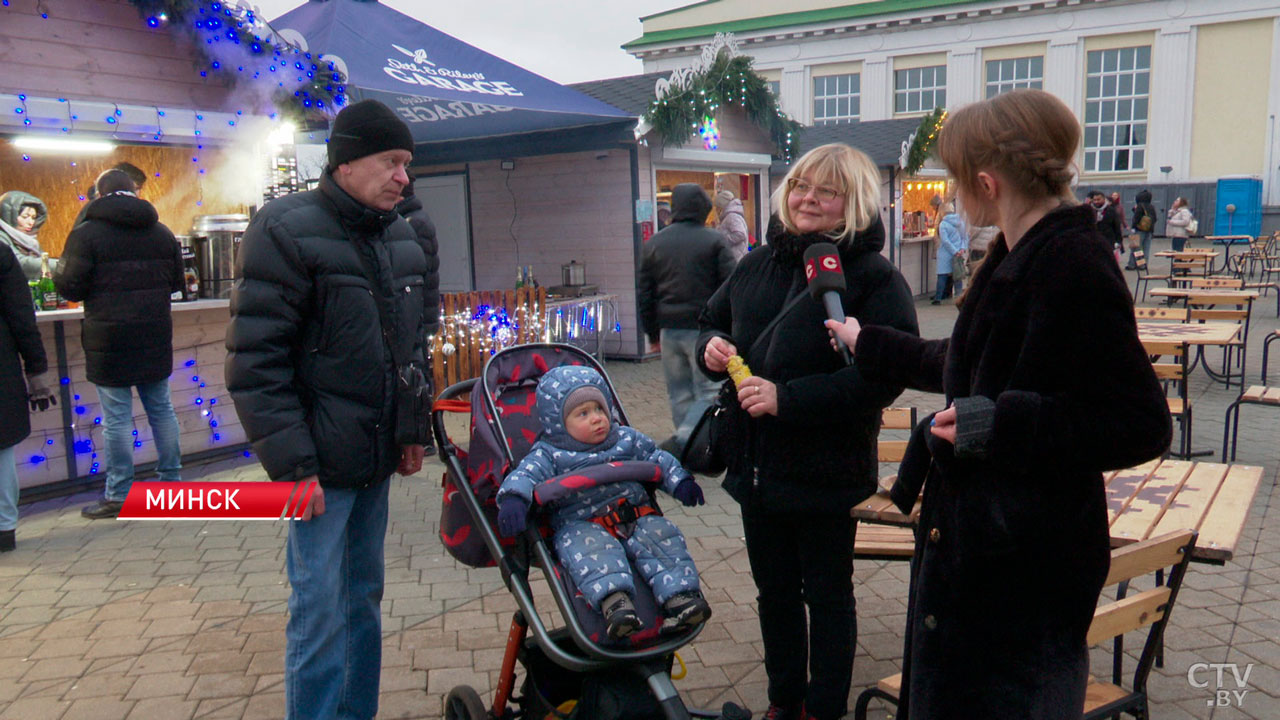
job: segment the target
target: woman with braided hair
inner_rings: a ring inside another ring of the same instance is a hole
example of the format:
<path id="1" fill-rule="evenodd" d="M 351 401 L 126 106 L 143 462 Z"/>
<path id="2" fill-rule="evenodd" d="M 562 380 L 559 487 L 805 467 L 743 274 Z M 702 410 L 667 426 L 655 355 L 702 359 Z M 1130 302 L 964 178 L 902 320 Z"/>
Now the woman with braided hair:
<path id="1" fill-rule="evenodd" d="M 1085 638 L 1109 564 L 1108 524 L 1102 473 L 1156 458 L 1170 446 L 1171 422 L 1162 391 L 1137 336 L 1131 300 L 1123 276 L 1095 227 L 1092 209 L 1073 202 L 1069 188 L 1081 124 L 1060 100 L 1040 90 L 1016 90 L 963 108 L 949 116 L 939 138 L 939 156 L 955 178 L 963 211 L 971 225 L 996 225 L 1001 230 L 972 279 L 950 339 L 929 341 L 886 327 L 828 321 L 828 327 L 853 349 L 855 367 L 869 380 L 946 394 L 947 408 L 926 419 L 913 434 L 892 495 L 898 506 L 909 510 L 925 487 L 910 586 L 899 718 L 1057 720 L 1082 716 L 1089 663 Z"/>

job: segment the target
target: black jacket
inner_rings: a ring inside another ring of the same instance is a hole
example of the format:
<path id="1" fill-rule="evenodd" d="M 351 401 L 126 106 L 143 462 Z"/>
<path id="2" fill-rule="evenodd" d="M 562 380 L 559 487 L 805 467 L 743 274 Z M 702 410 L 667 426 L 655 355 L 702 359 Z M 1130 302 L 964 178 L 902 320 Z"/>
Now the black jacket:
<path id="1" fill-rule="evenodd" d="M 660 329 L 698 329 L 698 316 L 711 296 L 731 274 L 737 262 L 722 233 L 704 225 L 712 206 L 705 192 L 695 184 L 680 184 L 672 192 L 672 223 L 652 237 L 644 247 L 638 277 L 638 303 L 641 324 L 650 342 L 658 342 Z"/>
<path id="2" fill-rule="evenodd" d="M 1152 222 L 1150 231 L 1154 231 L 1156 223 L 1159 219 L 1153 205 L 1151 204 L 1152 196 L 1149 191 L 1143 190 L 1137 194 L 1130 225 L 1136 233 L 1140 230 L 1138 228 L 1140 220 L 1145 216 L 1150 217 Z"/>
<path id="3" fill-rule="evenodd" d="M 429 336 L 437 334 L 439 327 L 440 304 L 438 244 L 436 228 L 420 199 L 412 196 L 402 199 L 395 211 L 407 220 L 417 236 L 426 258 L 426 271 L 424 275 L 423 297 L 424 309 L 424 333 Z"/>
<path id="4" fill-rule="evenodd" d="M 361 488 L 386 480 L 398 464 L 399 452 L 394 435 L 394 365 L 389 341 L 414 361 L 423 362 L 424 291 L 428 263 L 411 226 L 393 211 L 377 212 L 355 201 L 326 172 L 318 190 L 294 194 L 268 203 L 252 220 L 241 242 L 227 334 L 226 381 L 244 430 L 270 479 L 290 481 L 317 474 L 323 487 Z M 377 303 L 385 303 L 395 326 L 382 330 Z"/>
<path id="5" fill-rule="evenodd" d="M 936 719 L 1045 720 L 1080 716 L 1088 665 L 1085 638 L 1109 564 L 1108 522 L 1102 471 L 1136 465 L 1164 453 L 1171 440 L 1171 421 L 1163 393 L 1137 336 L 1131 298 L 1112 254 L 1098 238 L 1092 207 L 1059 208 L 1039 221 L 1010 252 L 1000 237 L 975 275 L 949 340 L 928 341 L 886 328 L 866 327 L 856 344 L 855 363 L 868 377 L 957 398 L 985 397 L 995 404 L 985 454 L 957 459 L 951 445 L 925 431 L 914 434 L 907 458 L 925 454 L 924 463 L 903 463 L 898 483 L 924 483 L 925 492 L 908 605 L 901 717 Z M 908 466 L 927 472 L 927 483 Z"/>
<path id="6" fill-rule="evenodd" d="M 122 387 L 161 381 L 170 376 L 173 360 L 170 294 L 183 288 L 183 269 L 180 247 L 170 230 L 158 221 L 158 213 L 149 202 L 127 194 L 114 194 L 94 200 L 87 208 L 85 221 L 71 231 L 54 279 L 60 293 L 68 299 L 83 302 L 82 344 L 85 351 L 87 380 L 102 386 Z"/>
<path id="7" fill-rule="evenodd" d="M 715 336 L 728 338 L 737 348 L 754 374 L 778 384 L 778 415 L 752 419 L 735 405 L 731 418 L 742 426 L 749 446 L 744 453 L 732 452 L 723 486 L 740 503 L 756 502 L 768 512 L 847 514 L 853 505 L 875 491 L 878 466 L 876 451 L 880 413 L 902 392 L 899 384 L 868 380 L 857 367 L 847 366 L 830 345 L 822 302 L 807 297 L 789 310 L 768 339 L 748 354 L 748 350 L 792 294 L 807 292 L 801 257 L 808 244 L 830 241 L 822 235 L 791 236 L 771 233 L 768 246 L 748 253 L 725 284 L 711 298 L 702 316 L 696 355 L 702 369 L 705 345 Z M 883 224 L 877 219 L 872 226 L 839 245 L 847 289 L 840 294 L 844 311 L 867 325 L 886 325 L 912 335 L 919 333 L 913 301 L 905 279 L 880 252 L 885 240 Z"/>
<path id="8" fill-rule="evenodd" d="M 6 246 L 0 244 L 0 449 L 11 447 L 27 437 L 30 432 L 27 398 L 28 394 L 24 374 L 38 374 L 47 371 L 47 359 L 36 322 L 32 297 L 25 275 L 14 253 Z"/>
<path id="9" fill-rule="evenodd" d="M 1103 211 L 1101 220 L 1097 221 L 1097 227 L 1106 243 L 1108 249 L 1122 243 L 1123 229 L 1119 209 L 1109 201 Z M 1091 212 L 1097 213 L 1090 207 Z"/>

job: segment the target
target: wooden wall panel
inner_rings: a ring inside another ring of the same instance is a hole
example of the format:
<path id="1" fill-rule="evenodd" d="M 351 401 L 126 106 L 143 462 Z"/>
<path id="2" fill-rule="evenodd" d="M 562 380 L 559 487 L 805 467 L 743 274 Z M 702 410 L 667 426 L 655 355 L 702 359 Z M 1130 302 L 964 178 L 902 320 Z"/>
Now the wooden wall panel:
<path id="1" fill-rule="evenodd" d="M 118 145 L 111 154 L 75 157 L 47 154 L 32 154 L 29 162 L 21 160 L 23 153 L 6 140 L 0 138 L 0 193 L 12 190 L 21 190 L 40 198 L 49 210 L 49 217 L 39 234 L 42 247 L 53 257 L 60 257 L 73 222 L 83 203 L 82 198 L 99 173 L 122 161 L 129 161 L 148 173 L 148 180 L 139 196 L 155 204 L 161 221 L 176 234 L 187 234 L 196 215 L 248 212 L 244 205 L 222 198 L 218 191 L 219 181 L 234 183 L 233 170 L 223 165 L 227 153 L 208 146 L 200 150 L 179 146 Z M 198 173 L 201 166 L 208 170 L 204 177 Z M 199 156 L 199 165 L 191 160 Z"/>

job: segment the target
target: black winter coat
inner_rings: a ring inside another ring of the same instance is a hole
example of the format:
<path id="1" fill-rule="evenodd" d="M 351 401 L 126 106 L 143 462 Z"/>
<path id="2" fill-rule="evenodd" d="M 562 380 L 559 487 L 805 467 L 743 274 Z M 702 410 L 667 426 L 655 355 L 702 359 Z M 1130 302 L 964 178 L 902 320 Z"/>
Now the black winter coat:
<path id="1" fill-rule="evenodd" d="M 394 434 L 394 364 L 389 341 L 413 361 L 423 363 L 424 293 L 427 261 L 411 226 L 393 211 L 377 212 L 352 199 L 326 172 L 318 190 L 294 194 L 268 203 L 252 220 L 241 241 L 227 337 L 226 381 L 240 420 L 269 478 L 288 482 L 317 474 L 323 487 L 362 488 L 384 481 L 395 469 L 400 457 Z M 376 303 L 385 303 L 395 325 L 383 331 Z"/>
<path id="2" fill-rule="evenodd" d="M 735 405 L 729 417 L 749 439 L 745 452 L 732 452 L 723 485 L 739 503 L 754 502 L 766 511 L 784 513 L 848 514 L 853 505 L 875 492 L 878 466 L 876 447 L 881 413 L 901 392 L 900 384 L 868 380 L 857 367 L 848 366 L 830 346 L 822 302 L 807 298 L 794 305 L 776 326 L 770 338 L 748 353 L 756 339 L 794 294 L 807 292 L 802 263 L 803 250 L 814 242 L 831 242 L 827 236 L 772 234 L 767 245 L 743 257 L 727 282 L 713 295 L 701 317 L 702 332 L 697 342 L 697 361 L 709 377 L 721 379 L 727 375 L 708 372 L 703 362 L 705 345 L 714 337 L 724 337 L 735 345 L 754 374 L 778 385 L 778 415 L 753 419 Z M 847 288 L 841 295 L 843 310 L 868 325 L 886 325 L 911 335 L 919 333 L 913 301 L 905 279 L 880 252 L 885 240 L 883 224 L 877 219 L 871 227 L 838 245 Z"/>
<path id="3" fill-rule="evenodd" d="M 914 435 L 898 483 L 918 486 L 925 479 L 909 469 L 909 459 L 923 452 L 927 477 L 908 603 L 901 716 L 915 720 L 1031 720 L 1080 718 L 1088 667 L 1085 638 L 1109 564 L 1108 525 L 1102 471 L 1136 465 L 1160 455 L 1170 445 L 1171 421 L 1163 394 L 1137 336 L 1132 301 L 1113 257 L 1097 235 L 1092 208 L 1075 206 L 1058 209 L 1040 220 L 1010 252 L 999 236 L 973 280 L 949 340 L 927 341 L 885 328 L 865 328 L 855 347 L 855 364 L 870 377 L 955 398 L 982 396 L 994 402 L 994 421 L 984 458 L 957 458 L 950 444 L 932 437 L 927 427 Z"/>
<path id="4" fill-rule="evenodd" d="M 1097 227 L 1106 243 L 1106 248 L 1110 249 L 1118 244 L 1122 244 L 1123 226 L 1119 209 L 1116 205 L 1109 203 L 1103 211 L 1101 220 L 1097 220 Z M 1090 211 L 1094 212 L 1091 206 Z"/>
<path id="5" fill-rule="evenodd" d="M 685 185 L 679 185 L 673 192 L 672 204 L 673 210 L 672 223 L 652 237 L 644 247 L 638 276 L 637 297 L 642 327 L 651 342 L 658 342 L 661 329 L 697 329 L 699 315 L 711 296 L 731 274 L 737 262 L 722 233 L 704 225 L 711 208 L 705 193 L 695 186 L 697 193 L 690 193 Z"/>
<path id="6" fill-rule="evenodd" d="M 28 394 L 24 374 L 36 375 L 48 369 L 46 356 L 36 321 L 31 293 L 24 273 L 14 253 L 6 246 L 0 244 L 0 449 L 11 447 L 27 437 L 30 432 L 27 398 Z"/>
<path id="7" fill-rule="evenodd" d="M 151 203 L 128 194 L 114 194 L 94 200 L 86 209 L 86 220 L 71 231 L 54 279 L 59 292 L 68 299 L 83 302 L 82 345 L 85 351 L 87 380 L 98 385 L 120 387 L 159 382 L 171 375 L 173 360 L 170 294 L 183 288 L 183 268 L 180 247 L 171 231 L 158 221 L 158 214 Z"/>
<path id="8" fill-rule="evenodd" d="M 440 303 L 438 243 L 436 227 L 425 209 L 421 200 L 416 197 L 406 197 L 397 206 L 395 211 L 407 220 L 417 236 L 426 258 L 426 271 L 424 275 L 423 297 L 424 309 L 424 333 L 429 336 L 437 333 L 439 329 Z"/>

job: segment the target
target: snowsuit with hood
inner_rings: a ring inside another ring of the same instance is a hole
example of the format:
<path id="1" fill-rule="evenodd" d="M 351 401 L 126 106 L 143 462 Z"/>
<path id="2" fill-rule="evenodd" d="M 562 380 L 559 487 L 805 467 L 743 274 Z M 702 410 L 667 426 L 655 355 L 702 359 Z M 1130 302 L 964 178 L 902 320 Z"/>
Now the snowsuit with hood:
<path id="1" fill-rule="evenodd" d="M 35 235 L 25 233 L 17 228 L 17 219 L 23 206 L 30 205 L 36 208 L 37 214 L 33 231 L 38 232 L 48 219 L 48 213 L 45 204 L 38 198 L 28 193 L 19 191 L 9 191 L 0 196 L 0 240 L 12 249 L 27 280 L 35 280 L 40 278 L 42 250 Z M 56 265 L 56 260 L 50 259 L 51 271 Z"/>
<path id="2" fill-rule="evenodd" d="M 631 558 L 660 605 L 676 594 L 700 590 L 697 571 L 682 534 L 670 520 L 655 514 L 639 517 L 626 541 L 620 541 L 591 519 L 605 514 L 622 498 L 635 507 L 650 505 L 650 498 L 641 483 L 621 482 L 584 489 L 559 502 L 552 510 L 553 543 L 559 559 L 592 607 L 600 608 L 604 598 L 619 590 L 634 596 L 634 576 L 627 558 Z M 671 494 L 680 483 L 694 481 L 673 455 L 657 448 L 653 440 L 635 429 L 612 422 L 608 437 L 593 446 L 573 439 L 565 428 L 566 400 L 574 390 L 588 384 L 596 386 L 607 399 L 611 394 L 599 372 L 583 366 L 563 366 L 551 369 L 537 384 L 536 414 L 544 429 L 540 439 L 504 480 L 496 498 L 500 504 L 504 496 L 513 493 L 530 504 L 536 485 L 566 472 L 613 461 L 636 460 L 658 463 L 664 473 L 661 489 Z M 605 410 L 615 418 L 613 407 Z"/>

